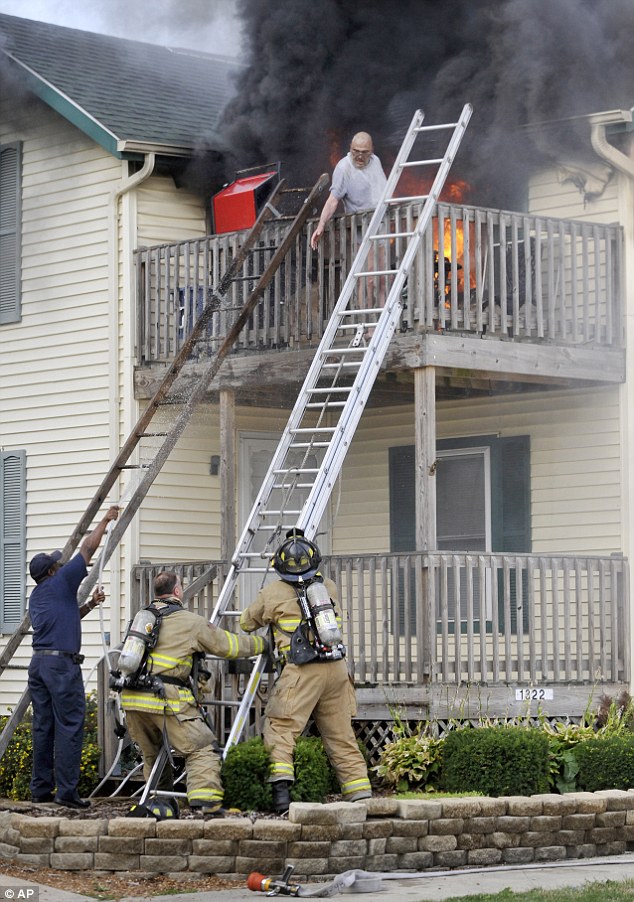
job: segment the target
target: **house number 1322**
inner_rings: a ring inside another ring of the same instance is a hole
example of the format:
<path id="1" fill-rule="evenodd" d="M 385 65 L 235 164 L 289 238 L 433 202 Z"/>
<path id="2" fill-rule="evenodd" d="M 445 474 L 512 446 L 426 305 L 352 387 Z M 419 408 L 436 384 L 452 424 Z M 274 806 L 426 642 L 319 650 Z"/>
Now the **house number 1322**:
<path id="1" fill-rule="evenodd" d="M 515 691 L 515 697 L 517 701 L 552 700 L 554 696 L 552 688 L 534 687 L 526 687 L 524 688 L 517 688 Z"/>

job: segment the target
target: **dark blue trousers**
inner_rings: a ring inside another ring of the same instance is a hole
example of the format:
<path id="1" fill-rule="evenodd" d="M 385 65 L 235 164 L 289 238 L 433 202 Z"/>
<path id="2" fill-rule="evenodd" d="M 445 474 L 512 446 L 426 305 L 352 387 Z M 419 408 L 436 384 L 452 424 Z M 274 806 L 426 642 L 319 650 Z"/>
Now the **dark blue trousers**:
<path id="1" fill-rule="evenodd" d="M 32 797 L 43 797 L 57 789 L 56 797 L 67 800 L 78 797 L 78 792 L 85 712 L 85 693 L 80 666 L 67 657 L 43 656 L 34 655 L 29 666 L 28 684 L 31 694 L 33 713 L 32 737 L 33 741 L 33 767 L 31 785 Z"/>

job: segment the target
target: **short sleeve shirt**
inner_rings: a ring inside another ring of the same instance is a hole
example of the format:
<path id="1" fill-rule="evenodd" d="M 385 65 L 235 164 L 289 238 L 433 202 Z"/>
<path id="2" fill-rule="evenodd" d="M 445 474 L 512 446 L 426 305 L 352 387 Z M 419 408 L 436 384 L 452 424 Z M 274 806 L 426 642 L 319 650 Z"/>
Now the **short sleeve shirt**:
<path id="1" fill-rule="evenodd" d="M 343 159 L 338 162 L 332 175 L 331 193 L 334 197 L 343 202 L 345 213 L 351 213 L 375 208 L 382 195 L 386 182 L 386 177 L 378 157 L 373 153 L 366 166 L 361 170 L 354 165 L 350 152 Z"/>
<path id="2" fill-rule="evenodd" d="M 77 596 L 79 587 L 87 573 L 86 563 L 82 555 L 78 553 L 55 573 L 34 587 L 29 600 L 29 610 L 33 631 L 33 648 L 38 649 L 49 649 L 75 653 L 79 653 L 81 645 L 81 621 Z"/>

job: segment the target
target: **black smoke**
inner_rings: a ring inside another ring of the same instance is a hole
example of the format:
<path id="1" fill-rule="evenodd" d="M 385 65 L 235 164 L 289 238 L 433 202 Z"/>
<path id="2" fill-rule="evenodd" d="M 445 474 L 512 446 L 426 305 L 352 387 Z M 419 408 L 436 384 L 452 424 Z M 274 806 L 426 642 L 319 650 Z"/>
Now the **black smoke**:
<path id="1" fill-rule="evenodd" d="M 464 103 L 473 103 L 474 114 L 456 165 L 460 175 L 473 185 L 474 202 L 511 203 L 531 166 L 574 149 L 575 140 L 582 141 L 585 123 L 573 124 L 566 129 L 566 147 L 558 130 L 526 131 L 526 124 L 564 119 L 606 109 L 629 108 L 634 102 L 634 0 L 343 0 L 237 0 L 247 55 L 235 100 L 227 107 L 222 128 L 227 164 L 244 167 L 281 159 L 285 176 L 299 184 L 311 184 L 320 173 L 331 169 L 333 152 L 346 152 L 351 135 L 359 129 L 370 131 L 385 166 L 389 165 L 416 108 L 425 109 L 426 123 L 455 121 Z"/>

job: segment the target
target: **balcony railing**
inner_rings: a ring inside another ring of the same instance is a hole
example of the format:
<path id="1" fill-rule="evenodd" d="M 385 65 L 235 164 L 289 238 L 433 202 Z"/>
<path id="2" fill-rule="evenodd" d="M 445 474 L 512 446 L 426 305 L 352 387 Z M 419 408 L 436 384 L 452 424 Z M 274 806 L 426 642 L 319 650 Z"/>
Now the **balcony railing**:
<path id="1" fill-rule="evenodd" d="M 403 294 L 402 331 L 447 331 L 569 346 L 617 348 L 623 347 L 622 238 L 620 227 L 441 203 L 410 270 Z M 316 253 L 311 250 L 308 239 L 312 226 L 298 236 L 237 343 L 236 351 L 309 346 L 319 341 L 355 255 L 370 213 L 332 219 Z M 243 232 L 139 249 L 136 254 L 138 297 L 138 359 L 141 364 L 171 360 L 183 343 L 243 239 Z M 241 307 L 287 226 L 282 222 L 267 226 L 261 240 L 214 316 L 209 339 L 222 338 L 237 308 Z M 377 253 L 387 266 L 394 266 L 405 248 L 405 239 L 398 235 L 414 228 L 420 208 L 411 202 L 392 207 L 384 230 L 395 236 L 382 241 Z"/>
<path id="2" fill-rule="evenodd" d="M 556 683 L 630 682 L 628 563 L 622 556 L 495 554 L 441 552 L 432 554 L 378 554 L 325 558 L 323 570 L 337 582 L 345 621 L 345 636 L 350 667 L 356 682 L 380 685 L 437 683 L 458 686 L 465 683 L 508 684 Z M 134 570 L 141 591 L 134 605 L 146 603 L 146 588 L 157 571 L 173 565 L 141 565 Z M 194 603 L 194 609 L 209 616 L 220 586 L 210 581 Z M 211 571 L 213 564 L 177 565 L 185 580 Z"/>

